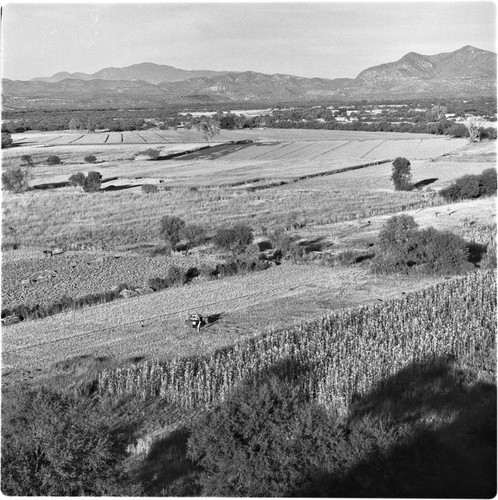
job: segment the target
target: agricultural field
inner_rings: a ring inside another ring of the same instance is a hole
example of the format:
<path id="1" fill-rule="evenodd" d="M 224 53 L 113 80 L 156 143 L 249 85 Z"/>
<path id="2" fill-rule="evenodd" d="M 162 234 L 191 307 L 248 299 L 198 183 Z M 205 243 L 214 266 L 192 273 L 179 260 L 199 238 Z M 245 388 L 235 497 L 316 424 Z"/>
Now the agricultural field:
<path id="1" fill-rule="evenodd" d="M 372 301 L 380 301 L 434 283 L 431 279 L 412 280 L 380 277 L 373 280 L 366 270 L 339 270 L 320 266 L 286 264 L 261 272 L 218 280 L 198 283 L 57 315 L 34 321 L 23 322 L 5 329 L 3 340 L 3 367 L 6 372 L 15 369 L 30 370 L 49 366 L 68 357 L 87 355 L 124 359 L 139 357 L 168 359 L 172 357 L 208 353 L 237 341 L 254 336 L 270 327 L 288 326 L 317 316 L 325 311 Z M 205 316 L 221 314 L 221 318 L 210 326 L 200 335 L 192 333 L 184 325 L 184 318 L 189 310 L 196 310 Z"/>
<path id="2" fill-rule="evenodd" d="M 23 154 L 32 157 L 30 189 L 22 193 L 2 192 L 2 308 L 10 315 L 32 307 L 35 312 L 2 326 L 2 389 L 16 393 L 20 383 L 33 388 L 44 387 L 91 401 L 131 418 L 134 411 L 146 420 L 127 436 L 128 459 L 135 466 L 160 456 L 155 466 L 161 475 L 162 444 L 184 430 L 187 423 L 228 400 L 240 384 L 275 373 L 296 385 L 313 405 L 335 412 L 342 423 L 384 387 L 413 370 L 419 375 L 451 360 L 469 376 L 486 384 L 494 380 L 490 365 L 494 350 L 496 287 L 495 272 L 466 261 L 466 270 L 457 273 L 375 273 L 372 268 L 382 243 L 381 232 L 392 215 L 410 215 L 421 230 L 432 228 L 463 237 L 483 261 L 485 253 L 496 241 L 496 197 L 449 202 L 439 193 L 465 174 L 480 174 L 496 164 L 495 143 L 468 144 L 464 141 L 426 135 L 273 129 L 223 132 L 209 147 L 195 130 L 78 134 L 73 133 L 13 135 L 17 145 L 3 151 L 3 169 L 20 165 Z M 188 251 L 179 244 L 171 253 L 160 224 L 165 215 L 177 217 L 205 232 L 202 242 Z M 217 245 L 220 230 L 237 223 L 251 227 L 254 245 L 246 245 L 243 253 Z M 395 192 L 391 176 L 394 156 L 410 158 L 413 190 Z M 70 175 L 95 170 L 103 175 L 102 185 L 96 193 L 66 183 Z M 167 277 L 173 266 L 183 271 L 196 268 L 204 271 L 182 284 L 170 282 L 155 291 L 148 279 Z M 255 268 L 239 266 L 244 259 L 264 259 L 275 251 L 279 234 L 288 238 L 283 258 Z M 438 427 L 451 418 L 446 413 L 418 411 L 415 425 Z M 148 479 L 148 494 L 173 496 L 181 490 L 165 490 L 163 480 Z M 196 312 L 208 321 L 199 332 L 184 323 L 187 314 Z M 213 275 L 212 269 L 232 263 L 237 271 Z M 46 165 L 48 155 L 59 155 L 61 165 Z M 156 161 L 141 153 L 150 148 L 160 151 Z M 96 163 L 85 163 L 88 154 L 96 155 Z M 389 398 L 384 408 L 398 408 Z"/>

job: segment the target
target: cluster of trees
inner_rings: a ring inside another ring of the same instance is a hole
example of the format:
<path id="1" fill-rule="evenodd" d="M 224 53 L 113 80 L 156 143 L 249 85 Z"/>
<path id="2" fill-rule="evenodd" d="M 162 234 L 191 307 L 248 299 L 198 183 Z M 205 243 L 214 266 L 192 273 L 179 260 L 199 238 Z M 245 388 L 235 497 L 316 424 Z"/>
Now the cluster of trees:
<path id="1" fill-rule="evenodd" d="M 475 268 L 469 261 L 469 246 L 464 239 L 448 231 L 438 231 L 431 227 L 420 230 L 412 216 L 404 215 L 392 216 L 386 223 L 379 235 L 379 250 L 373 260 L 372 265 L 372 271 L 379 273 L 406 273 L 414 271 L 429 274 L 453 273 L 466 272 Z"/>
<path id="2" fill-rule="evenodd" d="M 100 190 L 101 184 L 102 176 L 99 172 L 95 171 L 90 171 L 86 176 L 81 172 L 74 174 L 69 178 L 69 184 L 72 186 L 81 186 L 84 192 L 96 192 Z"/>
<path id="3" fill-rule="evenodd" d="M 442 189 L 439 194 L 449 201 L 455 201 L 465 199 L 472 199 L 484 196 L 488 196 L 496 194 L 497 190 L 497 173 L 495 168 L 485 169 L 480 175 L 465 175 L 455 180 L 455 182 L 446 188 Z"/>

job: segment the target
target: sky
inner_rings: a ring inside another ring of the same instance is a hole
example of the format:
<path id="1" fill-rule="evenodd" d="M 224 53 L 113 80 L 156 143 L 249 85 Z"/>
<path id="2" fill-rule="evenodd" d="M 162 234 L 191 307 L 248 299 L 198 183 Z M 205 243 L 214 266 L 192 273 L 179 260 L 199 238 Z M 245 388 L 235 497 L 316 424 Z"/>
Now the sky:
<path id="1" fill-rule="evenodd" d="M 243 3 L 232 1 L 224 3 L 193 2 L 111 3 L 25 3 L 18 0 L 4 3 L 2 10 L 2 77 L 12 79 L 25 80 L 62 71 L 93 73 L 108 66 L 121 67 L 144 62 L 152 62 L 189 70 L 254 71 L 271 74 L 281 73 L 307 77 L 338 78 L 352 78 L 368 67 L 397 60 L 410 51 L 428 55 L 456 50 L 468 44 L 481 49 L 496 51 L 496 2 L 466 1 L 407 2 L 403 1 L 377 2 L 259 2 Z"/>

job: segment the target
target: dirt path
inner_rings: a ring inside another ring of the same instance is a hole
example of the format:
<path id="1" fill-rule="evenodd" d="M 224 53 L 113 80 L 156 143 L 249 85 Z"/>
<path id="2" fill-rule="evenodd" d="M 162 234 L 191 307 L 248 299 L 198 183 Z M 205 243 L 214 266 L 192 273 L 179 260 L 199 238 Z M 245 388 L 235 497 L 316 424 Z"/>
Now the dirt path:
<path id="1" fill-rule="evenodd" d="M 397 278 L 373 278 L 363 269 L 330 268 L 306 265 L 283 265 L 263 272 L 169 289 L 162 292 L 101 305 L 3 328 L 3 374 L 15 369 L 30 370 L 47 367 L 51 364 L 73 356 L 88 355 L 123 359 L 141 357 L 167 358 L 208 352 L 269 329 L 285 326 L 322 314 L 327 310 L 385 298 L 402 292 L 406 292 L 431 284 L 430 280 L 405 280 Z M 221 314 L 220 320 L 198 333 L 183 325 L 187 313 L 195 311 L 207 316 Z"/>

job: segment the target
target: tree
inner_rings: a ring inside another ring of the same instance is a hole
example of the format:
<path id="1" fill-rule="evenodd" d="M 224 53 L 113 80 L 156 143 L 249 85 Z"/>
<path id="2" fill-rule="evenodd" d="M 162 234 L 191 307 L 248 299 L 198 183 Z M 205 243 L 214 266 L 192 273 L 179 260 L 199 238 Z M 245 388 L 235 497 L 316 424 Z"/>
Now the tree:
<path id="1" fill-rule="evenodd" d="M 466 119 L 464 122 L 465 127 L 466 127 L 469 134 L 469 142 L 471 143 L 480 141 L 480 130 L 483 126 L 485 122 L 481 117 L 477 117 L 473 115 L 467 115 Z"/>
<path id="2" fill-rule="evenodd" d="M 436 122 L 441 120 L 446 117 L 447 110 L 446 106 L 444 106 L 436 104 L 432 106 L 432 107 L 427 113 L 426 117 L 428 122 Z"/>
<path id="3" fill-rule="evenodd" d="M 216 135 L 220 133 L 219 123 L 214 120 L 203 118 L 197 125 L 196 123 L 196 128 L 202 133 L 205 140 L 210 144 L 211 139 Z"/>
<path id="4" fill-rule="evenodd" d="M 405 191 L 410 190 L 412 186 L 411 181 L 411 171 L 410 162 L 406 158 L 402 157 L 398 157 L 393 161 L 393 166 L 391 179 L 393 182 L 396 190 L 400 190 Z"/>
<path id="5" fill-rule="evenodd" d="M 95 192 L 100 190 L 102 176 L 99 172 L 93 171 L 89 172 L 83 183 L 83 190 L 86 192 Z"/>
<path id="6" fill-rule="evenodd" d="M 69 184 L 72 186 L 79 186 L 83 187 L 85 179 L 85 175 L 81 172 L 78 172 L 78 173 L 71 175 L 69 179 Z"/>
<path id="7" fill-rule="evenodd" d="M 87 163 L 94 163 L 98 160 L 97 159 L 94 155 L 88 155 L 84 157 L 84 161 Z"/>
<path id="8" fill-rule="evenodd" d="M 72 130 L 77 130 L 81 128 L 81 123 L 79 119 L 73 117 L 70 121 L 69 124 L 69 129 Z"/>
<path id="9" fill-rule="evenodd" d="M 6 171 L 2 173 L 2 184 L 5 190 L 15 193 L 19 193 L 25 191 L 29 188 L 29 180 L 31 176 L 31 172 L 29 168 L 13 167 L 9 167 Z"/>
<path id="10" fill-rule="evenodd" d="M 2 131 L 2 138 L 1 147 L 3 148 L 7 148 L 11 146 L 13 142 L 10 132 L 4 131 Z"/>
<path id="11" fill-rule="evenodd" d="M 185 225 L 185 221 L 180 218 L 176 216 L 172 216 L 166 215 L 161 218 L 160 223 L 160 227 L 159 232 L 162 237 L 167 241 L 173 246 L 177 245 L 180 240 L 180 234 Z"/>
<path id="12" fill-rule="evenodd" d="M 57 165 L 61 163 L 61 158 L 55 155 L 50 155 L 47 159 L 47 161 L 46 161 L 48 165 Z"/>

